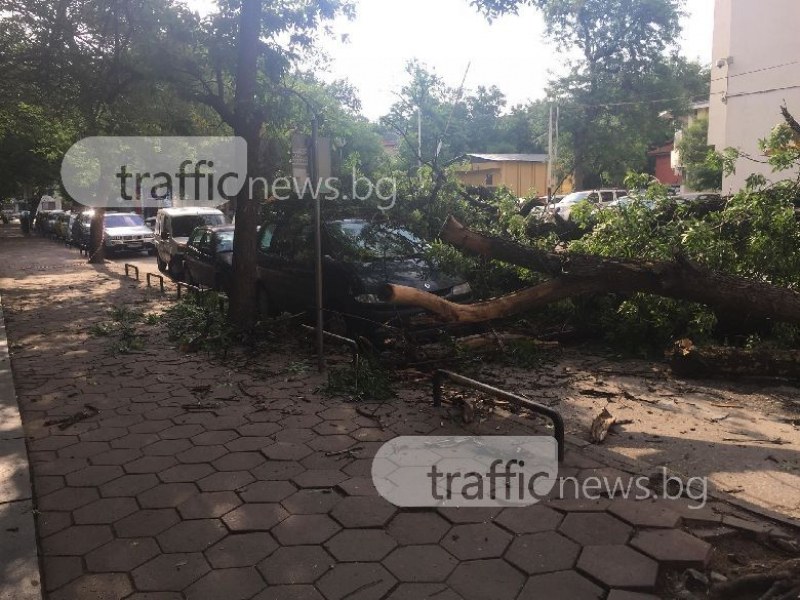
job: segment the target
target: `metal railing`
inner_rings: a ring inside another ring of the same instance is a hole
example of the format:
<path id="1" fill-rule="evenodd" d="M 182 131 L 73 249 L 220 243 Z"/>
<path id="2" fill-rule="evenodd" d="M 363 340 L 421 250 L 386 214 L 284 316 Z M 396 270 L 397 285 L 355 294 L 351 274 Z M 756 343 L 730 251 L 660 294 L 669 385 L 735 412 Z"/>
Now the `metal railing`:
<path id="1" fill-rule="evenodd" d="M 146 275 L 146 284 L 148 288 L 152 287 L 152 278 L 155 278 L 159 280 L 160 291 L 162 294 L 165 293 L 164 277 L 161 275 L 148 272 Z"/>
<path id="2" fill-rule="evenodd" d="M 435 407 L 441 406 L 443 385 L 446 380 L 461 386 L 471 388 L 481 392 L 507 401 L 517 406 L 542 415 L 550 419 L 553 425 L 554 435 L 558 445 L 558 459 L 563 462 L 565 449 L 565 426 L 562 416 L 557 411 L 523 397 L 450 371 L 442 370 L 436 370 L 433 379 L 433 398 Z"/>
<path id="3" fill-rule="evenodd" d="M 138 266 L 129 263 L 125 263 L 124 266 L 125 271 L 125 275 L 126 277 L 130 277 L 129 271 L 132 269 L 135 271 L 135 277 L 137 281 L 140 281 L 140 275 Z"/>

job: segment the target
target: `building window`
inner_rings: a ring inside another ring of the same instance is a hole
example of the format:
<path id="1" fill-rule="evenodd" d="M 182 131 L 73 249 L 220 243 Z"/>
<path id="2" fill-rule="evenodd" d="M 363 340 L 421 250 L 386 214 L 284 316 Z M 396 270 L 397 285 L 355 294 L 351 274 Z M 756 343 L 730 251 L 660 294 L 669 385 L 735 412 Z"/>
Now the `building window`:
<path id="1" fill-rule="evenodd" d="M 493 174 L 490 173 L 486 175 L 485 180 L 485 185 L 488 186 L 493 186 Z"/>

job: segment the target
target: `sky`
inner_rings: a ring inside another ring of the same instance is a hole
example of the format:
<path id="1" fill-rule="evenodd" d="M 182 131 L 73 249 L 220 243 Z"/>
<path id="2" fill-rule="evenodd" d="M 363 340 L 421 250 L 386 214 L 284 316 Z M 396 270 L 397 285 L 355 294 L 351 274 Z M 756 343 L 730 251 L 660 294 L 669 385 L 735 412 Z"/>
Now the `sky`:
<path id="1" fill-rule="evenodd" d="M 543 97 L 548 78 L 562 70 L 565 58 L 552 43 L 543 39 L 544 25 L 541 13 L 530 7 L 522 8 L 519 14 L 506 16 L 489 23 L 465 0 L 357 0 L 357 17 L 351 21 L 340 19 L 333 24 L 334 37 L 323 40 L 323 47 L 331 59 L 328 73 L 320 74 L 324 80 L 348 79 L 359 92 L 365 116 L 374 120 L 388 112 L 405 80 L 405 64 L 414 57 L 433 70 L 451 87 L 458 88 L 469 63 L 466 88 L 495 85 L 507 95 L 508 107 Z M 711 63 L 714 0 L 687 0 L 683 38 L 680 42 L 681 52 L 689 58 Z M 211 0 L 190 0 L 190 5 L 201 11 Z M 347 44 L 340 41 L 346 34 Z"/>

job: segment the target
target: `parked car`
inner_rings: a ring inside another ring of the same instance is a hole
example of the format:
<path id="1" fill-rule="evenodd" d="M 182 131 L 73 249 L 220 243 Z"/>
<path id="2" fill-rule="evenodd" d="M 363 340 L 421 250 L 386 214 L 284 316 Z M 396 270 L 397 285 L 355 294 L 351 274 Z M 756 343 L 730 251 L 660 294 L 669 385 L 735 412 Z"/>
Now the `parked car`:
<path id="1" fill-rule="evenodd" d="M 196 228 L 189 239 L 184 257 L 184 268 L 186 281 L 193 285 L 200 285 L 229 293 L 232 274 L 232 262 L 234 231 L 233 225 L 215 227 L 207 226 Z"/>
<path id="2" fill-rule="evenodd" d="M 42 225 L 40 231 L 44 236 L 51 237 L 55 237 L 56 233 L 56 226 L 60 217 L 64 211 L 58 210 L 43 212 L 45 211 L 40 212 L 42 220 Z"/>
<path id="3" fill-rule="evenodd" d="M 208 226 L 220 226 L 226 224 L 225 216 L 221 211 L 213 208 L 188 207 L 186 208 L 170 208 L 160 209 L 157 213 L 154 232 L 158 269 L 163 272 L 168 271 L 174 277 L 179 278 L 183 276 L 183 260 L 189 238 L 192 233 L 197 227 Z"/>
<path id="4" fill-rule="evenodd" d="M 587 202 L 599 208 L 605 207 L 609 204 L 629 194 L 626 190 L 618 189 L 602 189 L 577 192 L 568 195 L 555 205 L 553 210 L 556 215 L 564 220 L 568 220 L 573 209 L 580 203 Z"/>
<path id="5" fill-rule="evenodd" d="M 433 293 L 452 301 L 465 301 L 471 297 L 471 288 L 464 278 L 443 273 L 440 268 L 425 257 L 425 244 L 412 233 L 398 225 L 362 218 L 324 217 L 322 226 L 323 286 L 326 328 L 334 332 L 374 337 L 384 324 L 402 324 L 411 316 L 421 313 L 421 309 L 385 303 L 380 298 L 380 290 L 386 284 L 401 284 Z M 258 292 L 259 310 L 262 315 L 284 312 L 313 314 L 315 302 L 314 231 L 310 211 L 302 209 L 287 212 L 261 228 L 258 247 Z"/>
<path id="6" fill-rule="evenodd" d="M 85 210 L 77 215 L 72 224 L 72 235 L 71 233 L 72 244 L 77 247 L 82 249 L 86 249 L 89 247 L 90 239 L 90 231 L 91 221 L 94 214 L 94 210 Z"/>
<path id="7" fill-rule="evenodd" d="M 107 253 L 113 254 L 121 252 L 140 252 L 145 251 L 152 252 L 154 248 L 154 233 L 145 225 L 141 216 L 135 213 L 105 213 L 104 218 L 104 246 Z"/>
<path id="8" fill-rule="evenodd" d="M 54 229 L 55 229 L 54 234 L 57 239 L 65 241 L 67 240 L 68 225 L 72 215 L 71 211 L 66 211 L 68 212 L 61 213 L 57 218 L 55 222 Z"/>

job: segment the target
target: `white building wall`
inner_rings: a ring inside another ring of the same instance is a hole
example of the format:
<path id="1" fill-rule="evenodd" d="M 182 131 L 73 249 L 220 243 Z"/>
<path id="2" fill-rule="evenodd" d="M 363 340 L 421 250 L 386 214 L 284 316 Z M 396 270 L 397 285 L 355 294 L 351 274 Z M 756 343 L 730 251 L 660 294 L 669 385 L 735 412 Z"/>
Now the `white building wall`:
<path id="1" fill-rule="evenodd" d="M 800 0 L 716 0 L 710 108 L 709 142 L 719 151 L 733 147 L 759 161 L 766 160 L 758 148 L 758 141 L 767 137 L 774 126 L 782 122 L 780 108 L 784 101 L 794 114 L 800 115 L 800 6 Z M 773 173 L 771 166 L 740 157 L 734 175 L 725 178 L 722 192 L 733 193 L 744 187 L 747 177 L 753 173 L 763 174 L 770 182 L 792 176 L 786 173 Z"/>

